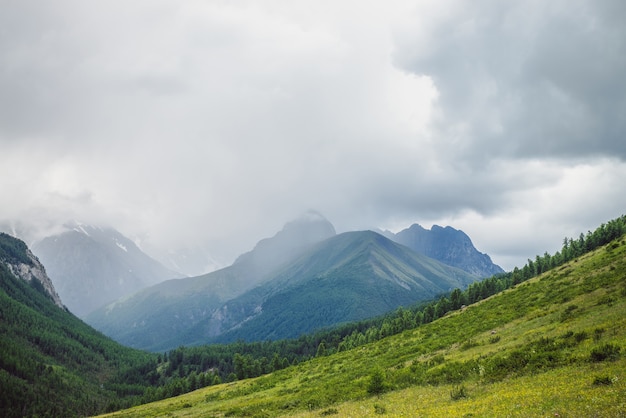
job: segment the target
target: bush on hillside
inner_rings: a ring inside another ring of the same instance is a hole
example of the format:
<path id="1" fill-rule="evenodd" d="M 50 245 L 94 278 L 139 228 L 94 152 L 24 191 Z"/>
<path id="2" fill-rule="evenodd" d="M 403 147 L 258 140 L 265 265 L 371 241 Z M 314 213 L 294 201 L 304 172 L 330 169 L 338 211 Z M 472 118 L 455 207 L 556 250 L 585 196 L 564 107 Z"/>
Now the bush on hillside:
<path id="1" fill-rule="evenodd" d="M 619 357 L 621 349 L 620 347 L 613 344 L 607 343 L 602 346 L 592 349 L 590 356 L 590 360 L 594 362 L 599 362 L 607 360 L 617 360 Z"/>

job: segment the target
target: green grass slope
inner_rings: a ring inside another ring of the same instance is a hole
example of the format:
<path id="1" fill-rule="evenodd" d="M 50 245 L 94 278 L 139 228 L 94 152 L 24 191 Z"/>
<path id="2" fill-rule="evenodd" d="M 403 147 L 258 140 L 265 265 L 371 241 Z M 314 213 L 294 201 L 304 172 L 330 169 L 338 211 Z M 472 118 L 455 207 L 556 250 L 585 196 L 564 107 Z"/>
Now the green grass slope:
<path id="1" fill-rule="evenodd" d="M 377 342 L 299 364 L 262 377 L 209 387 L 178 397 L 115 413 L 109 416 L 153 417 L 158 416 L 201 416 L 208 417 L 241 416 L 259 417 L 290 416 L 304 417 L 335 416 L 490 417 L 512 416 L 607 417 L 626 416 L 626 355 L 626 239 L 622 238 L 607 245 L 474 305 L 452 312 L 433 322 Z"/>

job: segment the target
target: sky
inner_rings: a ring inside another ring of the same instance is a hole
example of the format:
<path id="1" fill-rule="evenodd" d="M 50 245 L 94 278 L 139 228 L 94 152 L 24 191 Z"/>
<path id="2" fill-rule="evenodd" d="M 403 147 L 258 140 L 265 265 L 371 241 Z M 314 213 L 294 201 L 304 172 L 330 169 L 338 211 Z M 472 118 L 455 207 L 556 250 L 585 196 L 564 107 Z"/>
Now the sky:
<path id="1" fill-rule="evenodd" d="M 398 231 L 414 224 L 452 226 L 469 234 L 478 249 L 508 271 L 538 254 L 559 250 L 564 237 L 574 237 L 626 212 L 626 2 L 620 0 L 326 1 L 228 1 L 198 0 L 66 1 L 0 0 L 0 222 L 19 224 L 41 234 L 68 220 L 113 226 L 154 254 L 200 247 L 211 255 L 214 267 L 223 266 L 310 209 L 322 213 L 339 232 L 375 228 Z"/>

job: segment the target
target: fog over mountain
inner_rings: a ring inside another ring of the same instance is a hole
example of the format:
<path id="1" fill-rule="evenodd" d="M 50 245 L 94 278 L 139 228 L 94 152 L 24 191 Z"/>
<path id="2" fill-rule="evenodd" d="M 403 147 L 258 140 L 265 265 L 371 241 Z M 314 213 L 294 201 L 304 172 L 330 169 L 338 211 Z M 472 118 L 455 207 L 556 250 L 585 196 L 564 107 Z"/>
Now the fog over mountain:
<path id="1" fill-rule="evenodd" d="M 33 246 L 33 251 L 45 266 L 47 271 L 63 302 L 71 312 L 80 317 L 105 304 L 167 279 L 182 277 L 180 273 L 168 269 L 144 253 L 130 240 L 114 229 L 85 225 L 74 222 L 66 225 L 64 232 L 44 238 Z"/>
<path id="2" fill-rule="evenodd" d="M 161 347 L 169 341 L 174 341 L 172 347 L 176 347 L 183 342 L 181 335 L 188 331 L 195 325 L 205 320 L 226 302 L 238 296 L 272 278 L 275 270 L 285 263 L 307 251 L 310 246 L 335 235 L 335 230 L 332 224 L 318 213 L 310 211 L 288 223 L 278 232 L 271 237 L 260 240 L 253 249 L 241 255 L 232 265 L 201 276 L 166 281 L 144 289 L 129 297 L 118 300 L 87 315 L 85 319 L 88 323 L 124 344 L 144 349 Z"/>
<path id="3" fill-rule="evenodd" d="M 626 82 L 626 3 L 620 0 L 572 0 L 534 1 L 393 0 L 385 2 L 253 1 L 108 1 L 87 4 L 78 0 L 61 0 L 53 2 L 3 1 L 0 16 L 0 221 L 28 224 L 35 241 L 51 234 L 48 228 L 76 218 L 89 225 L 113 225 L 150 255 L 178 262 L 186 256 L 194 259 L 194 271 L 225 266 L 297 215 L 313 207 L 332 220 L 338 232 L 378 228 L 397 232 L 409 225 L 452 225 L 472 236 L 473 243 L 507 271 L 524 263 L 529 255 L 556 251 L 564 236 L 575 236 L 622 214 L 626 203 Z"/>
<path id="4" fill-rule="evenodd" d="M 436 248 L 439 255 L 445 255 L 447 265 L 372 231 L 355 231 L 337 234 L 332 224 L 317 212 L 308 212 L 303 216 L 287 223 L 278 233 L 257 243 L 252 250 L 241 255 L 232 265 L 205 275 L 166 281 L 144 289 L 129 297 L 122 298 L 85 316 L 85 321 L 107 335 L 128 346 L 155 351 L 167 350 L 180 346 L 239 340 L 262 340 L 295 337 L 322 327 L 369 318 L 416 302 L 430 299 L 455 288 L 463 288 L 482 277 L 475 270 L 483 272 L 488 255 L 477 253 L 466 234 L 447 227 L 445 232 L 454 231 L 453 236 L 430 241 L 428 248 Z M 450 266 L 455 263 L 462 265 L 464 269 Z"/>

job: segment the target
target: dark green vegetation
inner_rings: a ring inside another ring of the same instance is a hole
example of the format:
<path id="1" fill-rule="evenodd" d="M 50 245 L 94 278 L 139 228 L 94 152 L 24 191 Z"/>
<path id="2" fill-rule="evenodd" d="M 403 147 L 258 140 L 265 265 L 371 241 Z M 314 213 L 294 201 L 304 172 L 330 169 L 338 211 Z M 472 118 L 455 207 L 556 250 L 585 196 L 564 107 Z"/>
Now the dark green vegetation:
<path id="1" fill-rule="evenodd" d="M 23 241 L 15 239 L 4 233 L 0 233 L 0 260 L 12 264 L 24 263 L 25 264 L 31 264 L 31 261 L 27 254 L 28 247 Z"/>
<path id="2" fill-rule="evenodd" d="M 67 416 L 92 414 L 103 411 L 108 405 L 111 409 L 131 404 L 117 390 L 118 386 L 126 384 L 125 371 L 146 363 L 149 358 L 147 354 L 123 347 L 94 330 L 66 311 L 56 306 L 35 279 L 30 283 L 15 277 L 8 269 L 5 263 L 27 263 L 32 262 L 25 256 L 26 244 L 3 233 L 0 237 L 0 323 L 0 409 L 4 417 L 39 416 Z"/>
<path id="3" fill-rule="evenodd" d="M 136 416 L 183 415 L 222 416 L 309 416 L 332 415 L 369 416 L 380 413 L 409 416 L 518 416 L 623 416 L 626 412 L 623 402 L 626 385 L 624 349 L 626 342 L 626 239 L 620 234 L 624 232 L 624 217 L 585 236 L 574 245 L 569 239 L 566 246 L 580 252 L 568 261 L 514 284 L 515 274 L 503 275 L 449 299 L 479 297 L 511 281 L 510 287 L 484 300 L 445 314 L 439 319 L 409 327 L 400 333 L 349 349 L 336 351 L 331 343 L 325 343 L 318 357 L 266 376 L 197 391 L 180 398 L 143 406 L 118 414 Z M 362 340 L 373 324 L 343 339 L 340 345 L 351 339 Z M 419 318 L 428 307 L 413 310 L 404 309 L 407 318 Z M 596 239 L 596 248 L 588 251 L 586 245 Z M 383 319 L 390 325 L 403 316 Z M 548 259 L 544 254 L 539 264 Z"/>

